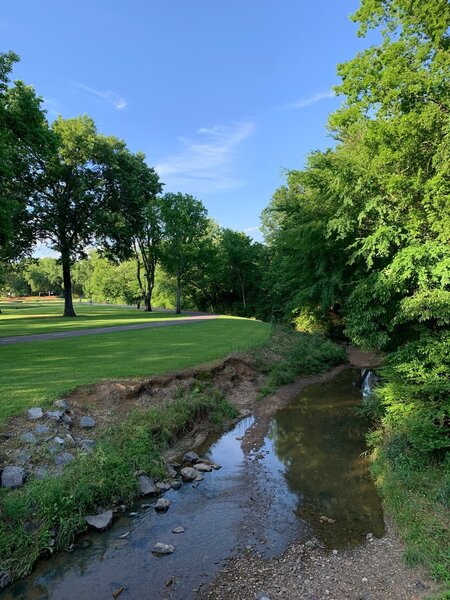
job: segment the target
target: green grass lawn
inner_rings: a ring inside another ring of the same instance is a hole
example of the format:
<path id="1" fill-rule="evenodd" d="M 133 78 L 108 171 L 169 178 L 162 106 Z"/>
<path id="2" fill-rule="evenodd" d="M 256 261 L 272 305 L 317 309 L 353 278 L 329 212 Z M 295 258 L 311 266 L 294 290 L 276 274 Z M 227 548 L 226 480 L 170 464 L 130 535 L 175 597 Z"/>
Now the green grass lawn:
<path id="1" fill-rule="evenodd" d="M 131 324 L 170 318 L 179 318 L 187 315 L 177 315 L 173 312 L 157 312 L 147 313 L 142 310 L 113 305 L 103 306 L 92 306 L 88 303 L 73 302 L 78 317 L 72 318 L 62 317 L 63 309 L 63 301 L 56 300 L 44 302 L 0 302 L 0 308 L 2 312 L 0 316 L 0 337 L 27 335 L 89 328 Z"/>
<path id="2" fill-rule="evenodd" d="M 93 383 L 103 379 L 147 376 L 184 368 L 223 357 L 232 351 L 241 350 L 264 343 L 270 334 L 270 325 L 259 321 L 224 317 L 219 319 L 188 325 L 120 332 L 57 340 L 50 340 L 0 347 L 0 425 L 9 417 L 20 412 L 33 405 L 45 405 L 81 384 Z"/>

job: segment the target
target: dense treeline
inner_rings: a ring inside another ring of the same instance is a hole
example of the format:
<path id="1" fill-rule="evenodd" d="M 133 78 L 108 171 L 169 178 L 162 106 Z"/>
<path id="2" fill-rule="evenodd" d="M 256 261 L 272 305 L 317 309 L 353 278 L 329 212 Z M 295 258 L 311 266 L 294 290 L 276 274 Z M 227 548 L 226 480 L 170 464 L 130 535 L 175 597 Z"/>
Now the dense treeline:
<path id="1" fill-rule="evenodd" d="M 306 329 L 341 330 L 355 345 L 388 350 L 387 366 L 382 370 L 382 382 L 369 408 L 380 420 L 380 430 L 371 437 L 378 449 L 378 465 L 384 485 L 392 497 L 401 494 L 406 505 L 408 494 L 415 489 L 417 497 L 433 498 L 434 506 L 448 506 L 450 427 L 450 139 L 450 6 L 446 0 L 363 0 L 355 18 L 363 35 L 369 27 L 382 29 L 382 43 L 359 53 L 353 60 L 338 67 L 341 82 L 336 90 L 344 99 L 341 108 L 330 117 L 329 129 L 336 141 L 335 149 L 311 154 L 304 169 L 288 173 L 286 184 L 278 190 L 262 216 L 271 255 L 267 284 L 271 312 L 280 310 Z M 435 573 L 445 574 L 445 545 L 449 543 L 445 526 L 437 520 L 424 536 L 429 545 L 418 558 L 433 563 L 426 555 L 435 553 Z M 430 485 L 426 474 L 437 467 L 439 480 Z M 441 540 L 435 549 L 430 539 L 434 536 Z M 415 532 L 417 546 L 422 537 Z"/>

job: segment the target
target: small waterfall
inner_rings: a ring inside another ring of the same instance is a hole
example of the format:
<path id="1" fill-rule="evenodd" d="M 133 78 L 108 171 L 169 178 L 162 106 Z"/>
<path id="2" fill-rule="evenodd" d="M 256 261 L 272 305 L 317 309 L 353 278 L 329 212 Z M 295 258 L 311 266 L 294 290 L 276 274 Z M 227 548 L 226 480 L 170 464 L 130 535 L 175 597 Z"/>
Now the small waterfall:
<path id="1" fill-rule="evenodd" d="M 366 400 L 371 394 L 376 384 L 377 379 L 373 372 L 369 369 L 361 369 L 361 387 L 363 400 Z"/>

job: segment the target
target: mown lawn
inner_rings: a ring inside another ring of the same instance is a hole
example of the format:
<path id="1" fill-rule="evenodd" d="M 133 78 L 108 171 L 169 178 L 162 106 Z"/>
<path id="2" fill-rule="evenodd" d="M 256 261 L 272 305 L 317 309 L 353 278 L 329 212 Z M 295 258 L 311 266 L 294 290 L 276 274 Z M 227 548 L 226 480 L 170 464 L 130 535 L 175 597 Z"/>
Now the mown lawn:
<path id="1" fill-rule="evenodd" d="M 63 301 L 56 300 L 45 302 L 0 302 L 0 337 L 28 335 L 98 327 L 105 327 L 138 323 L 150 321 L 184 317 L 189 315 L 177 315 L 173 312 L 157 312 L 147 313 L 142 310 L 113 305 L 103 306 L 98 306 L 85 303 L 73 302 L 78 317 L 72 318 L 62 317 L 63 309 Z"/>
<path id="2" fill-rule="evenodd" d="M 0 425 L 9 417 L 20 412 L 33 405 L 47 405 L 54 399 L 83 384 L 93 383 L 103 379 L 146 376 L 181 369 L 223 357 L 232 351 L 241 350 L 264 343 L 270 335 L 270 325 L 254 320 L 221 317 L 214 320 L 187 325 L 103 334 L 6 346 L 0 347 Z"/>

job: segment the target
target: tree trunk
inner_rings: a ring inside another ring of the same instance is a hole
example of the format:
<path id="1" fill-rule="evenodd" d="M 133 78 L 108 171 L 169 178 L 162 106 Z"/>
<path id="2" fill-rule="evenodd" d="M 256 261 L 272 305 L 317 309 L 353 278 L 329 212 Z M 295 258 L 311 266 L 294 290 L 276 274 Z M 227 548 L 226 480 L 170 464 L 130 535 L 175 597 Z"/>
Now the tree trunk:
<path id="1" fill-rule="evenodd" d="M 151 298 L 151 294 L 152 293 L 148 292 L 144 295 L 144 302 L 145 306 L 144 311 L 147 312 L 152 312 Z"/>
<path id="2" fill-rule="evenodd" d="M 179 272 L 177 269 L 176 280 L 176 314 L 181 314 L 181 277 Z"/>
<path id="3" fill-rule="evenodd" d="M 246 306 L 246 302 L 245 291 L 244 282 L 242 277 L 240 273 L 238 273 L 241 286 L 242 297 L 243 305 L 244 309 Z"/>
<path id="4" fill-rule="evenodd" d="M 63 317 L 76 317 L 76 314 L 74 310 L 72 298 L 71 266 L 70 262 L 70 258 L 68 254 L 64 253 L 62 255 L 63 283 L 64 285 L 64 310 Z"/>

